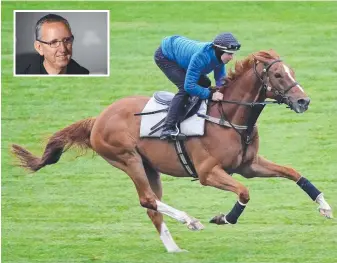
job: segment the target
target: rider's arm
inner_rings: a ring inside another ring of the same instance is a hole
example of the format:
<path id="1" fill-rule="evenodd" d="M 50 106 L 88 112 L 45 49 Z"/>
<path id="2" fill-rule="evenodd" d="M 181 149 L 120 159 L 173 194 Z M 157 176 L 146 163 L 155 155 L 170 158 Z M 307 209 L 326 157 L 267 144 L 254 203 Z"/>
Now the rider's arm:
<path id="1" fill-rule="evenodd" d="M 208 99 L 210 95 L 210 92 L 208 88 L 205 88 L 197 84 L 201 75 L 202 70 L 205 66 L 208 63 L 207 58 L 200 53 L 195 53 L 192 57 L 188 67 L 187 70 L 184 86 L 185 91 L 191 95 L 192 96 L 197 96 L 201 98 L 202 99 Z"/>
<path id="2" fill-rule="evenodd" d="M 226 75 L 225 69 L 225 65 L 223 64 L 221 64 L 221 65 L 215 68 L 214 71 L 214 77 L 216 84 L 217 88 L 218 87 L 222 86 L 223 79 Z"/>

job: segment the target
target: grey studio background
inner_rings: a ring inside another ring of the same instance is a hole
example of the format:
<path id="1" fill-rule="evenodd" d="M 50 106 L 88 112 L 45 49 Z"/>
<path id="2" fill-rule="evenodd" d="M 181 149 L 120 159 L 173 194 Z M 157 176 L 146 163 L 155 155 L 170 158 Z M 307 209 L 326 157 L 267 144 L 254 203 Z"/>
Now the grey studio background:
<path id="1" fill-rule="evenodd" d="M 59 15 L 68 20 L 75 39 L 73 46 L 73 54 L 72 58 L 90 71 L 90 74 L 108 74 L 108 61 L 109 57 L 108 42 L 108 14 L 106 11 L 96 12 L 86 12 L 82 11 L 76 12 L 56 12 L 52 11 L 48 12 L 24 12 L 16 11 L 16 55 L 20 55 L 32 53 L 37 53 L 34 48 L 35 34 L 35 26 L 37 21 L 44 16 L 51 13 Z"/>

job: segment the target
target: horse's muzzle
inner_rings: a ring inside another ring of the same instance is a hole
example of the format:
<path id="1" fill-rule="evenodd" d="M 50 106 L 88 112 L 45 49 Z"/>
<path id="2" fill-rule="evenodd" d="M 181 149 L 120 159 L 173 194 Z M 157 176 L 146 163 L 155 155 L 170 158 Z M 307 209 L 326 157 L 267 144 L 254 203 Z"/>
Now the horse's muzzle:
<path id="1" fill-rule="evenodd" d="M 306 111 L 307 110 L 310 103 L 310 99 L 309 97 L 305 97 L 303 98 L 297 99 L 293 101 L 290 99 L 288 100 L 288 104 L 292 110 L 293 110 L 297 113 L 302 113 Z"/>

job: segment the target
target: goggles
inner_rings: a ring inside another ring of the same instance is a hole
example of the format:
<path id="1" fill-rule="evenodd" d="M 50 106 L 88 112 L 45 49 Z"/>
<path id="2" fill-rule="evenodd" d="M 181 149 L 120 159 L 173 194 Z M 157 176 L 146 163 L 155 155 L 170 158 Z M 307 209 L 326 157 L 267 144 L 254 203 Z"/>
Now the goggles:
<path id="1" fill-rule="evenodd" d="M 218 48 L 222 51 L 226 53 L 228 53 L 233 54 L 234 52 L 239 50 L 241 46 L 241 45 L 237 43 L 238 44 L 230 44 L 226 46 L 224 46 L 213 44 L 214 46 Z"/>

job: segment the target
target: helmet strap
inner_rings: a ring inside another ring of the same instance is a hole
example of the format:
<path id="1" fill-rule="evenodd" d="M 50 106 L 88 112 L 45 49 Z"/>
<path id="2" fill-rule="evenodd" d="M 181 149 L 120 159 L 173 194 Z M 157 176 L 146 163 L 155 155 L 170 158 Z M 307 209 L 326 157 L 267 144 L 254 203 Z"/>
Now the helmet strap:
<path id="1" fill-rule="evenodd" d="M 215 51 L 215 55 L 216 57 L 220 63 L 223 63 L 221 59 L 221 57 L 224 53 L 224 51 L 219 48 L 218 48 L 214 46 L 213 46 Z"/>

